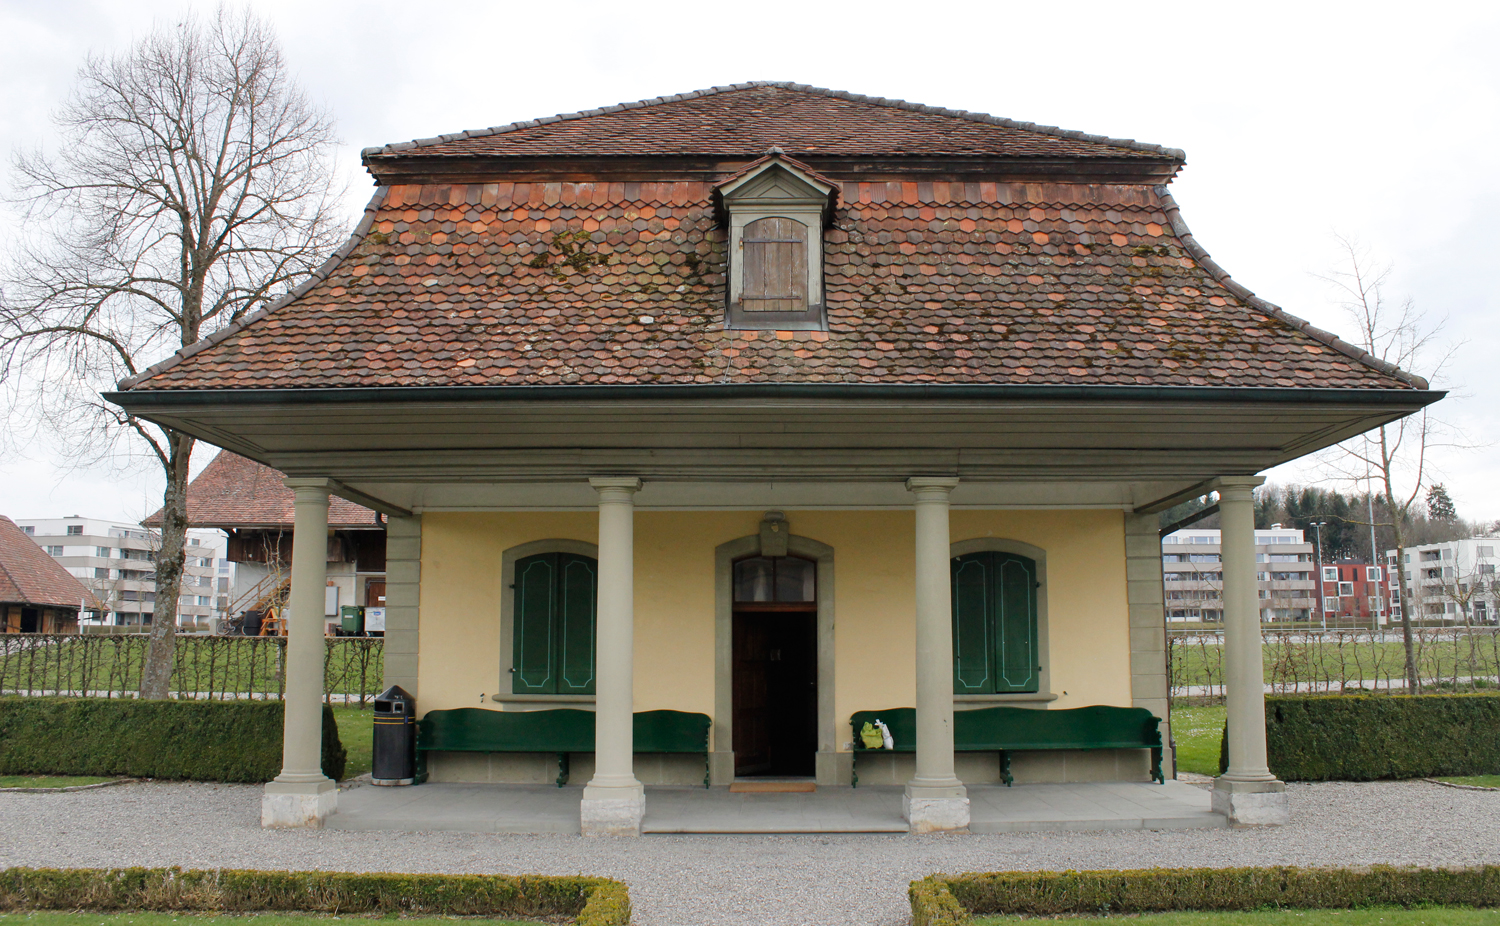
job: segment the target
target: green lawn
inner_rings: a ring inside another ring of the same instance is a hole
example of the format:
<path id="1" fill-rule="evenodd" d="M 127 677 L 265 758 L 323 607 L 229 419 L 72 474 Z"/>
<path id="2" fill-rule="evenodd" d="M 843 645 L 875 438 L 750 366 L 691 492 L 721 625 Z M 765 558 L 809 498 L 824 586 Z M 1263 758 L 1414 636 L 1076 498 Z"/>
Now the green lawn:
<path id="1" fill-rule="evenodd" d="M 1481 775 L 1479 776 L 1439 777 L 1441 781 L 1474 786 L 1494 788 L 1500 788 L 1500 775 Z"/>
<path id="2" fill-rule="evenodd" d="M 1413 909 L 1379 907 L 1353 910 L 1280 910 L 1245 912 L 1199 912 L 1189 911 L 1129 916 L 1063 918 L 1052 922 L 1064 922 L 1069 924 L 1128 923 L 1140 926 L 1493 926 L 1500 923 L 1500 910 L 1447 907 L 1434 907 Z M 1030 918 L 985 916 L 973 919 L 976 926 L 997 926 L 1038 921 Z"/>
<path id="3" fill-rule="evenodd" d="M 1405 646 L 1397 640 L 1354 642 L 1346 636 L 1297 638 L 1267 632 L 1263 652 L 1266 683 L 1331 682 L 1338 684 L 1404 677 Z M 1419 675 L 1429 681 L 1474 676 L 1494 676 L 1500 672 L 1500 635 L 1485 633 L 1467 639 L 1419 642 L 1417 658 Z M 1172 636 L 1171 641 L 1171 682 L 1174 687 L 1223 685 L 1222 647 L 1216 636 Z"/>
<path id="4" fill-rule="evenodd" d="M 80 786 L 103 783 L 114 779 L 104 777 L 82 776 L 0 776 L 0 788 L 59 788 Z"/>
<path id="5" fill-rule="evenodd" d="M 355 706 L 333 705 L 332 709 L 338 726 L 340 739 L 348 753 L 345 778 L 355 778 L 370 771 L 372 763 L 372 746 L 373 716 L 370 707 L 362 710 Z"/>
<path id="6" fill-rule="evenodd" d="M 405 918 L 352 915 L 326 916 L 272 913 L 237 915 L 215 915 L 139 912 L 131 913 L 102 913 L 31 911 L 33 912 L 0 914 L 0 926 L 331 926 L 334 921 L 351 921 L 357 924 L 398 923 L 402 926 L 450 926 L 469 919 L 491 926 L 535 926 L 535 921 L 504 920 L 483 918 L 443 918 L 439 917 Z"/>
<path id="7" fill-rule="evenodd" d="M 83 635 L 46 638 L 40 642 L 27 639 L 0 639 L 0 690 L 39 691 L 76 690 L 136 692 L 148 643 L 144 635 Z M 279 693 L 282 689 L 283 638 L 229 637 L 185 635 L 177 637 L 172 691 L 214 695 Z M 383 678 L 383 641 L 369 638 L 327 638 L 325 642 L 325 690 L 336 694 L 373 695 L 381 689 Z"/>
<path id="8" fill-rule="evenodd" d="M 1214 776 L 1218 775 L 1222 735 L 1227 710 L 1221 705 L 1183 707 L 1175 705 L 1171 708 L 1172 732 L 1177 744 L 1177 766 L 1179 770 Z"/>

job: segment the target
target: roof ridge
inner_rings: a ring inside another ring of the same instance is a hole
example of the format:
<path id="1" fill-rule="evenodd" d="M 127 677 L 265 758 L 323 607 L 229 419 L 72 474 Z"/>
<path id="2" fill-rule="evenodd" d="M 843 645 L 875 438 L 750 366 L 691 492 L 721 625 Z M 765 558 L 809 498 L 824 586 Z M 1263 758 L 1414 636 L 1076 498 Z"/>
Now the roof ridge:
<path id="1" fill-rule="evenodd" d="M 1196 240 L 1182 218 L 1180 208 L 1166 185 L 1158 185 L 1154 189 L 1160 199 L 1172 230 L 1195 261 L 1217 281 L 1234 295 L 1258 310 L 1266 313 L 1319 342 L 1371 368 L 1423 390 L 1430 389 L 1428 379 L 1403 370 L 1396 365 L 1375 356 L 1366 351 L 1256 295 L 1229 275 Z"/>
<path id="2" fill-rule="evenodd" d="M 336 267 L 351 254 L 373 227 L 376 214 L 387 189 L 384 185 L 377 185 L 376 191 L 366 206 L 363 214 L 347 241 L 330 255 L 307 279 L 264 308 L 243 317 L 180 349 L 165 359 L 133 375 L 120 379 L 116 385 L 122 392 L 143 381 L 165 371 L 205 349 L 219 343 L 299 298 L 316 285 L 326 280 Z"/>
<path id="3" fill-rule="evenodd" d="M 362 160 L 373 156 L 397 154 L 467 138 L 489 137 L 536 126 L 584 118 L 751 89 L 771 87 L 926 114 L 943 116 L 1026 131 L 1038 134 L 1161 154 L 1185 163 L 1186 157 L 1184 150 L 1127 139 L 1119 139 L 979 113 L 913 103 L 904 100 L 876 97 L 785 81 L 751 81 L 713 87 L 684 93 L 528 120 L 522 120 L 503 125 L 366 148 L 361 151 Z"/>

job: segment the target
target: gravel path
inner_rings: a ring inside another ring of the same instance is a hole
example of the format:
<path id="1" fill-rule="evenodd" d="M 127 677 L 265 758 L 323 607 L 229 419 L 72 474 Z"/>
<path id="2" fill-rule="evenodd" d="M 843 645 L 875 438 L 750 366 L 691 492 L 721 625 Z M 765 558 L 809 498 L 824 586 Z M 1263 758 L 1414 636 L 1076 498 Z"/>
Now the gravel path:
<path id="1" fill-rule="evenodd" d="M 905 891 L 908 881 L 935 871 L 1120 868 L 1286 864 L 1327 866 L 1372 864 L 1468 865 L 1500 862 L 1500 793 L 1465 791 L 1422 782 L 1290 784 L 1293 825 L 1274 829 L 1045 834 L 953 837 L 865 836 L 657 836 L 628 840 L 442 833 L 359 833 L 328 831 L 266 831 L 258 828 L 259 788 L 251 786 L 149 783 L 63 794 L 0 794 L 0 866 L 108 867 L 121 865 L 487 873 L 591 874 L 616 877 L 629 884 L 637 926 L 791 926 L 910 923 Z"/>

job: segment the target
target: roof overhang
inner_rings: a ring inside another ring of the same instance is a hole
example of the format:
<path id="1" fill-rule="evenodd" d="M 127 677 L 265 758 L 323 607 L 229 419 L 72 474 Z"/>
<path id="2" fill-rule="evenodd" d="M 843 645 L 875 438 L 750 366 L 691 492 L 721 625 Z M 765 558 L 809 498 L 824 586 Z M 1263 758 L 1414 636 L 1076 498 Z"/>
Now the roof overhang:
<path id="1" fill-rule="evenodd" d="M 360 503 L 411 508 L 412 497 L 390 487 L 449 484 L 576 484 L 601 473 L 639 476 L 649 481 L 679 483 L 754 481 L 867 483 L 898 482 L 913 474 L 956 475 L 967 483 L 1150 483 L 1161 497 L 1188 491 L 1217 476 L 1254 474 L 1414 413 L 1445 395 L 1431 390 L 1099 386 L 727 385 L 437 387 L 268 390 L 130 390 L 104 396 L 131 413 L 265 463 L 292 476 L 321 476 L 339 480 Z"/>

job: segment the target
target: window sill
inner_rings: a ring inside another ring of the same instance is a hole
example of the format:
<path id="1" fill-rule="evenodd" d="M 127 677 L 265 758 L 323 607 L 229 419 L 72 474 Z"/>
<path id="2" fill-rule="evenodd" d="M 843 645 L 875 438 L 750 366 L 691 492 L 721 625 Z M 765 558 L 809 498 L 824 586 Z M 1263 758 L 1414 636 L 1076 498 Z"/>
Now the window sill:
<path id="1" fill-rule="evenodd" d="M 594 695 L 520 694 L 497 694 L 489 695 L 489 700 L 496 703 L 514 703 L 545 707 L 572 707 L 584 704 L 594 705 L 596 699 Z"/>
<path id="2" fill-rule="evenodd" d="M 1057 700 L 1059 695 L 1049 692 L 1024 692 L 1018 693 L 967 695 L 954 695 L 955 706 L 962 705 L 968 705 L 981 706 L 989 704 L 997 704 L 1023 702 L 1049 702 Z"/>

